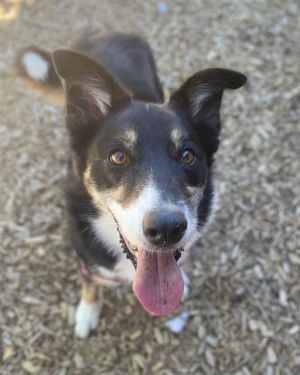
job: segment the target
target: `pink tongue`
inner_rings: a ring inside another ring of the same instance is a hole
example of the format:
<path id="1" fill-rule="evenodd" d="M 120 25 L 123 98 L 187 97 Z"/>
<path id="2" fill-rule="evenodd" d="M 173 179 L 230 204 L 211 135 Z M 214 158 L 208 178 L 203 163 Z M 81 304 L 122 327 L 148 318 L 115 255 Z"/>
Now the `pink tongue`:
<path id="1" fill-rule="evenodd" d="M 153 315 L 162 316 L 172 312 L 180 302 L 183 294 L 183 290 L 184 286 L 182 276 L 179 268 L 174 257 L 173 252 L 161 253 L 151 253 L 139 249 L 138 252 L 136 273 L 133 284 L 133 290 L 136 296 L 146 311 Z"/>

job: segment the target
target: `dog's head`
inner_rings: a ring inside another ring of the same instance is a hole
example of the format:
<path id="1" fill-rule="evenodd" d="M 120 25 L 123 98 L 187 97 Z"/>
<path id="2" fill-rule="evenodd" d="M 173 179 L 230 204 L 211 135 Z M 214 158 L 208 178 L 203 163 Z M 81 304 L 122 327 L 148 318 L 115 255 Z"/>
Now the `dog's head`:
<path id="1" fill-rule="evenodd" d="M 67 103 L 67 123 L 70 135 L 71 145 L 77 161 L 76 165 L 78 174 L 99 210 L 105 210 L 113 215 L 128 247 L 137 259 L 137 269 L 134 284 L 135 293 L 145 308 L 153 314 L 162 315 L 172 310 L 181 298 L 183 285 L 176 261 L 176 254 L 193 243 L 197 237 L 201 216 L 201 202 L 205 205 L 211 196 L 210 168 L 219 143 L 221 98 L 225 88 L 236 89 L 245 83 L 246 77 L 238 72 L 222 69 L 210 69 L 198 72 L 190 78 L 174 93 L 167 104 L 156 104 L 133 100 L 128 92 L 123 88 L 96 62 L 78 53 L 64 50 L 55 52 L 54 59 L 57 71 L 64 81 Z"/>

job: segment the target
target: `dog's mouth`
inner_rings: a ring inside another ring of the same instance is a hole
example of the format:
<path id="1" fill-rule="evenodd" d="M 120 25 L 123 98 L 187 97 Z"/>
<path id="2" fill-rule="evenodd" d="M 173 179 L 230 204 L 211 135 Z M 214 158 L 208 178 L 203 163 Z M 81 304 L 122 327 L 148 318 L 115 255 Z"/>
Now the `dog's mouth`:
<path id="1" fill-rule="evenodd" d="M 140 248 L 131 244 L 127 238 L 123 235 L 117 221 L 115 219 L 117 226 L 123 251 L 133 264 L 136 270 L 133 285 L 133 290 L 136 296 L 143 307 L 147 311 L 151 314 L 157 316 L 161 316 L 169 314 L 175 309 L 182 299 L 184 285 L 181 273 L 177 262 L 181 255 L 183 248 L 177 249 L 174 251 L 150 251 Z"/>
<path id="2" fill-rule="evenodd" d="M 122 247 L 123 251 L 123 252 L 126 256 L 132 263 L 135 269 L 137 268 L 137 261 L 138 247 L 134 245 L 132 245 L 128 239 L 124 236 L 123 236 L 121 231 L 118 225 L 118 230 L 120 239 L 120 243 Z M 181 254 L 184 250 L 184 248 L 180 248 L 173 251 L 174 258 L 176 262 L 180 259 L 181 255 Z M 151 253 L 150 249 L 146 252 Z M 159 252 L 159 248 L 157 251 Z"/>

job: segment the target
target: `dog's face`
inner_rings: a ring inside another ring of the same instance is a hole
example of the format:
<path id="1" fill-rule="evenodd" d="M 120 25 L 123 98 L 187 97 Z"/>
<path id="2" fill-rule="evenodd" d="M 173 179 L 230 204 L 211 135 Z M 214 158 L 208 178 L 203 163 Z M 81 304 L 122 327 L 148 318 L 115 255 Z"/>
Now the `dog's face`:
<path id="1" fill-rule="evenodd" d="M 214 154 L 217 150 L 220 125 L 219 111 L 223 89 L 228 88 L 238 88 L 245 82 L 245 78 L 241 73 L 220 69 L 212 69 L 197 73 L 172 95 L 170 101 L 165 105 L 147 103 L 135 100 L 108 75 L 99 64 L 77 53 L 68 51 L 59 51 L 54 54 L 54 58 L 58 72 L 64 80 L 67 96 L 67 121 L 71 139 L 71 144 L 76 156 L 78 171 L 83 183 L 100 211 L 112 214 L 129 249 L 137 260 L 137 273 L 134 289 L 140 301 L 147 310 L 156 315 L 161 315 L 173 309 L 180 299 L 183 286 L 180 274 L 176 265 L 176 254 L 193 243 L 197 237 L 199 221 L 199 207 L 202 200 L 207 199 L 204 195 L 208 177 Z M 153 277 L 158 286 L 153 288 Z"/>
<path id="2" fill-rule="evenodd" d="M 120 111 L 107 117 L 103 122 L 97 137 L 89 151 L 87 162 L 84 174 L 84 181 L 93 198 L 100 208 L 107 208 L 113 213 L 123 235 L 130 244 L 131 249 L 137 249 L 142 248 L 149 251 L 174 251 L 187 245 L 193 238 L 197 231 L 197 210 L 206 181 L 207 167 L 206 156 L 202 145 L 191 125 L 180 117 L 168 107 L 140 102 L 132 102 Z"/>

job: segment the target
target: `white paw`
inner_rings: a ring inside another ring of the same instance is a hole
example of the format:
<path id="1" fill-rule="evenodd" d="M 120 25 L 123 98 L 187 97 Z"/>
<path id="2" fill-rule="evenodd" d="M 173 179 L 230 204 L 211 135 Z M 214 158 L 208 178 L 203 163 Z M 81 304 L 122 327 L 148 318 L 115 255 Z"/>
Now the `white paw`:
<path id="1" fill-rule="evenodd" d="M 184 301 L 189 297 L 190 291 L 190 279 L 186 272 L 183 270 L 181 270 L 183 280 L 184 284 L 184 290 L 183 294 L 182 301 Z"/>
<path id="2" fill-rule="evenodd" d="M 80 338 L 84 339 L 84 338 L 88 337 L 89 333 L 97 327 L 99 320 L 101 306 L 100 302 L 91 303 L 87 303 L 81 299 L 76 311 L 75 318 L 75 335 Z"/>

